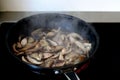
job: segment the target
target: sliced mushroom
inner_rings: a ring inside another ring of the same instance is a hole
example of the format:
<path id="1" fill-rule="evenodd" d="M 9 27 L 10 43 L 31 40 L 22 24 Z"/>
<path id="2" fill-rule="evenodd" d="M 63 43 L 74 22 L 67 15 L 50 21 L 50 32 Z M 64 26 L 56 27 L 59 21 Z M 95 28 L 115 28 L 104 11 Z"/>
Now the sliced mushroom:
<path id="1" fill-rule="evenodd" d="M 31 63 L 28 61 L 27 60 L 25 57 L 25 56 L 20 57 L 23 59 L 21 60 L 27 63 Z"/>
<path id="2" fill-rule="evenodd" d="M 69 64 L 74 64 L 75 61 L 78 57 L 79 59 L 80 54 L 75 53 L 71 52 L 73 53 L 70 53 L 66 55 L 65 56 L 65 60 L 68 61 Z"/>
<path id="3" fill-rule="evenodd" d="M 63 46 L 56 46 L 52 48 L 52 52 L 58 52 L 62 50 L 63 48 Z"/>
<path id="4" fill-rule="evenodd" d="M 74 43 L 76 41 L 72 36 L 68 36 L 68 38 L 70 41 L 70 43 Z"/>
<path id="5" fill-rule="evenodd" d="M 28 44 L 24 47 L 18 50 L 20 51 L 24 51 L 33 47 L 39 42 L 37 40 L 31 44 Z"/>
<path id="6" fill-rule="evenodd" d="M 77 64 L 83 61 L 79 59 L 81 58 L 76 57 L 76 58 L 73 62 L 72 60 L 73 63 L 71 64 Z"/>
<path id="7" fill-rule="evenodd" d="M 34 42 L 34 39 L 32 37 L 28 37 L 28 43 L 30 43 Z"/>
<path id="8" fill-rule="evenodd" d="M 38 53 L 33 53 L 29 55 L 30 57 L 37 60 L 37 61 L 41 61 L 42 57 L 43 56 Z"/>
<path id="9" fill-rule="evenodd" d="M 92 44 L 90 43 L 83 43 L 85 48 L 87 52 L 91 50 Z"/>
<path id="10" fill-rule="evenodd" d="M 82 43 L 78 41 L 73 42 L 77 45 L 75 46 L 77 46 L 84 51 L 86 50 L 83 43 Z"/>
<path id="11" fill-rule="evenodd" d="M 47 43 L 46 39 L 43 39 L 39 41 L 39 42 L 42 48 L 43 47 L 49 46 L 48 41 Z"/>
<path id="12" fill-rule="evenodd" d="M 73 50 L 70 48 L 68 49 L 64 48 L 61 50 L 61 54 L 62 54 L 64 55 L 69 53 Z"/>
<path id="13" fill-rule="evenodd" d="M 15 55 L 20 55 L 24 54 L 24 52 L 19 52 Z"/>
<path id="14" fill-rule="evenodd" d="M 55 41 L 48 39 L 47 38 L 48 43 L 52 46 L 57 46 L 58 45 Z"/>
<path id="15" fill-rule="evenodd" d="M 22 48 L 22 46 L 20 42 L 17 42 L 16 47 L 18 48 Z"/>
<path id="16" fill-rule="evenodd" d="M 21 41 L 21 45 L 24 47 L 27 43 L 27 38 L 23 38 Z"/>
<path id="17" fill-rule="evenodd" d="M 66 37 L 64 34 L 60 34 L 62 35 L 60 36 L 62 41 L 64 41 Z"/>
<path id="18" fill-rule="evenodd" d="M 60 67 L 65 65 L 65 61 L 61 60 L 56 60 L 52 67 Z"/>
<path id="19" fill-rule="evenodd" d="M 59 58 L 59 60 L 64 60 L 64 55 L 67 54 L 66 51 L 66 50 L 67 49 L 63 48 L 60 53 Z"/>
<path id="20" fill-rule="evenodd" d="M 55 36 L 56 33 L 53 31 L 47 33 L 47 37 L 51 37 Z"/>
<path id="21" fill-rule="evenodd" d="M 50 53 L 43 53 L 43 58 L 46 59 L 54 55 Z"/>
<path id="22" fill-rule="evenodd" d="M 59 58 L 59 60 L 64 60 L 64 57 L 62 53 L 60 53 Z"/>
<path id="23" fill-rule="evenodd" d="M 52 58 L 45 60 L 44 63 L 44 67 L 52 67 L 53 63 L 54 63 L 54 59 L 50 59 Z"/>
<path id="24" fill-rule="evenodd" d="M 40 44 L 36 44 L 33 48 L 28 49 L 24 52 L 35 52 L 41 49 L 40 46 Z"/>
<path id="25" fill-rule="evenodd" d="M 52 59 L 59 57 L 59 53 L 54 54 L 51 58 L 54 58 Z"/>
<path id="26" fill-rule="evenodd" d="M 12 47 L 13 47 L 14 52 L 18 53 L 19 52 L 16 48 L 16 44 L 14 43 Z"/>
<path id="27" fill-rule="evenodd" d="M 83 40 L 83 37 L 80 35 L 76 33 L 71 33 L 67 35 L 70 36 L 77 40 Z"/>
<path id="28" fill-rule="evenodd" d="M 37 60 L 32 58 L 32 57 L 29 56 L 31 55 L 27 55 L 26 59 L 27 57 L 27 59 L 30 63 L 39 65 L 43 63 L 42 61 L 37 61 Z"/>

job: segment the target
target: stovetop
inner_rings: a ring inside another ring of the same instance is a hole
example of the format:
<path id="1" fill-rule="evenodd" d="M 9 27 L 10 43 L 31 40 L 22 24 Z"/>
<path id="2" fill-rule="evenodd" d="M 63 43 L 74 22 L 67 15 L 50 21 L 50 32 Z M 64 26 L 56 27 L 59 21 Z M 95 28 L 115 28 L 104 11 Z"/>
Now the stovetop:
<path id="1" fill-rule="evenodd" d="M 113 74 L 112 73 L 120 72 L 120 70 L 118 64 L 120 64 L 120 62 L 118 63 L 120 55 L 118 51 L 119 51 L 119 46 L 118 48 L 120 41 L 119 37 L 120 31 L 120 23 L 89 23 L 94 26 L 100 38 L 100 43 L 98 49 L 95 54 L 93 59 L 90 62 L 90 63 L 87 68 L 79 73 L 78 72 L 78 76 L 82 79 L 80 80 L 94 80 L 103 79 L 110 77 L 110 76 L 107 77 L 108 72 L 109 73 Z M 6 23 L 2 23 L 0 27 L 0 74 L 2 74 L 2 77 L 1 75 L 0 79 L 8 79 L 8 78 L 12 80 L 13 79 L 18 80 L 16 79 L 25 80 L 51 80 L 48 74 L 48 77 L 34 74 L 19 63 L 18 64 L 14 58 L 13 60 L 13 58 L 8 51 L 5 44 L 5 38 L 6 34 L 10 27 L 14 25 L 16 23 L 14 22 L 10 22 Z M 66 80 L 64 76 L 59 80 Z M 112 54 L 112 58 L 111 56 Z M 55 80 L 57 80 L 56 78 Z"/>

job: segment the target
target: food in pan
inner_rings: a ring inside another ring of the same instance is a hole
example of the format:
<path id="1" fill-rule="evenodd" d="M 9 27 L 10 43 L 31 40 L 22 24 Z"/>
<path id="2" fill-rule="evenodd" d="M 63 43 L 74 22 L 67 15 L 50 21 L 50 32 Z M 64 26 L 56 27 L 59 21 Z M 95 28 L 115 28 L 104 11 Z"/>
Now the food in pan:
<path id="1" fill-rule="evenodd" d="M 19 36 L 18 41 L 13 44 L 13 50 L 16 56 L 20 56 L 21 60 L 27 63 L 32 64 L 39 66 L 45 67 L 49 67 L 51 68 L 64 66 L 68 65 L 72 65 L 77 64 L 83 61 L 87 58 L 89 57 L 89 51 L 91 50 L 92 44 L 87 40 L 83 38 L 80 34 L 73 32 L 66 32 L 61 30 L 60 28 L 56 29 L 45 29 L 39 28 L 35 30 L 31 32 L 32 33 L 28 36 L 22 35 Z"/>

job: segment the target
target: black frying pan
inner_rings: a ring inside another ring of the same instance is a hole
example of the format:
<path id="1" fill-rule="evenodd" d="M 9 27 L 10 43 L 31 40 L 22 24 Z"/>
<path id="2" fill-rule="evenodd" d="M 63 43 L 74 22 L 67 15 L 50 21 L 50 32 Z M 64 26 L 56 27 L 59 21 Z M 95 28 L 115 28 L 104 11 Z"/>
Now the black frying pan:
<path id="1" fill-rule="evenodd" d="M 43 14 L 39 14 L 24 18 L 18 21 L 15 26 L 12 27 L 7 34 L 6 39 L 6 43 L 7 47 L 12 55 L 13 55 L 13 57 L 21 63 L 23 63 L 25 65 L 31 70 L 36 73 L 41 74 L 53 75 L 54 74 L 65 74 L 65 76 L 69 79 L 67 80 L 72 80 L 74 76 L 74 80 L 77 79 L 75 80 L 80 80 L 78 76 L 76 74 L 73 69 L 76 67 L 76 68 L 81 66 L 82 65 L 92 57 L 97 49 L 99 44 L 99 37 L 96 32 L 93 26 L 92 26 L 88 24 L 84 21 L 80 19 L 73 16 L 63 14 L 51 13 L 45 13 Z M 85 60 L 84 61 L 79 63 L 75 65 L 65 66 L 57 68 L 48 68 L 40 67 L 30 64 L 24 62 L 15 55 L 14 54 L 14 52 L 12 48 L 13 43 L 17 42 L 18 41 L 18 37 L 23 34 L 24 35 L 29 36 L 32 31 L 38 28 L 46 28 L 44 29 L 51 28 L 59 28 L 57 27 L 61 27 L 62 30 L 65 31 L 75 32 L 81 35 L 86 39 L 90 41 L 92 44 L 92 48 L 89 54 L 90 57 Z"/>

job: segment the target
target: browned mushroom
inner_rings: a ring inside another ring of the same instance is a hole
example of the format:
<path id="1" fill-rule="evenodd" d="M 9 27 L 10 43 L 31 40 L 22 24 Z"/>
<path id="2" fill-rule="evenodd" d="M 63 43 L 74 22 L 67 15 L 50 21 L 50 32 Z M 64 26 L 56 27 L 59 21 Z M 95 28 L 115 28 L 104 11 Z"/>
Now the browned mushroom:
<path id="1" fill-rule="evenodd" d="M 62 50 L 63 48 L 63 46 L 53 46 L 52 48 L 52 52 L 58 52 Z"/>
<path id="2" fill-rule="evenodd" d="M 51 58 L 54 58 L 52 59 L 59 57 L 60 54 L 59 53 L 55 53 Z"/>
<path id="3" fill-rule="evenodd" d="M 25 53 L 26 52 L 19 52 L 15 55 L 21 55 Z"/>
<path id="4" fill-rule="evenodd" d="M 54 63 L 54 59 L 50 59 L 52 58 L 45 60 L 44 63 L 44 67 L 52 67 L 53 63 Z"/>
<path id="5" fill-rule="evenodd" d="M 33 53 L 29 55 L 30 57 L 38 61 L 41 61 L 42 57 L 42 54 L 36 53 L 33 52 Z"/>
<path id="6" fill-rule="evenodd" d="M 21 44 L 24 48 L 25 44 L 26 46 L 28 42 L 27 43 L 27 38 L 23 38 L 20 43 L 21 43 Z"/>
<path id="7" fill-rule="evenodd" d="M 43 53 L 43 58 L 45 59 L 50 57 L 54 55 L 50 53 Z"/>
<path id="8" fill-rule="evenodd" d="M 30 63 L 39 65 L 43 63 L 42 61 L 38 61 L 35 59 L 31 57 L 29 56 L 31 55 L 27 55 L 26 59 L 27 57 L 27 59 Z"/>
<path id="9" fill-rule="evenodd" d="M 53 31 L 47 33 L 47 37 L 51 37 L 55 36 L 56 33 Z"/>
<path id="10" fill-rule="evenodd" d="M 55 41 L 48 39 L 47 40 L 51 46 L 57 46 L 58 45 Z"/>
<path id="11" fill-rule="evenodd" d="M 24 47 L 21 49 L 18 50 L 20 51 L 24 51 L 33 47 L 38 43 L 37 39 L 36 41 L 30 44 L 28 44 Z"/>
<path id="12" fill-rule="evenodd" d="M 28 37 L 28 43 L 33 43 L 35 41 L 32 37 Z"/>
<path id="13" fill-rule="evenodd" d="M 40 44 L 36 44 L 33 48 L 30 48 L 24 51 L 27 53 L 28 52 L 35 52 L 39 50 L 40 50 Z"/>
<path id="14" fill-rule="evenodd" d="M 80 35 L 74 32 L 75 33 L 71 33 L 67 35 L 70 36 L 74 38 L 74 39 L 83 40 L 83 37 Z"/>
<path id="15" fill-rule="evenodd" d="M 20 42 L 17 42 L 16 47 L 18 48 L 22 48 L 22 46 Z"/>
<path id="16" fill-rule="evenodd" d="M 13 47 L 14 52 L 16 53 L 20 52 L 16 49 L 16 43 L 14 43 L 12 47 Z"/>
<path id="17" fill-rule="evenodd" d="M 64 66 L 65 62 L 66 61 L 60 60 L 56 60 L 53 66 L 51 67 L 59 67 Z"/>
<path id="18" fill-rule="evenodd" d="M 22 56 L 22 61 L 26 62 L 27 63 L 31 63 L 28 61 L 27 60 L 25 57 L 26 56 Z"/>

